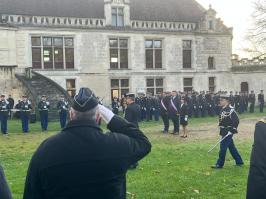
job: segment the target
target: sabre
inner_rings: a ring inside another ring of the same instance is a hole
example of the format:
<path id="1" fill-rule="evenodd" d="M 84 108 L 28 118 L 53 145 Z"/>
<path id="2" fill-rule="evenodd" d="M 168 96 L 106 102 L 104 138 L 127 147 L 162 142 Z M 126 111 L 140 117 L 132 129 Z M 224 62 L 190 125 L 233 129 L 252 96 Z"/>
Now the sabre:
<path id="1" fill-rule="evenodd" d="M 223 138 L 216 143 L 208 152 L 209 153 L 213 151 L 217 146 L 218 145 L 229 136 L 233 134 L 231 132 L 227 132 L 229 133 Z"/>

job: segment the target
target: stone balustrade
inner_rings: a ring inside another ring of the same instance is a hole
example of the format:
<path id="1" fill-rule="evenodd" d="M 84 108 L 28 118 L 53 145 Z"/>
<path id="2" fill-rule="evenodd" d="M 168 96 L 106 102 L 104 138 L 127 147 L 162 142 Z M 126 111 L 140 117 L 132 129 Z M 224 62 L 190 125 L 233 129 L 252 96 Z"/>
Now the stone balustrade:
<path id="1" fill-rule="evenodd" d="M 53 27 L 54 26 L 59 27 L 57 26 L 67 27 L 98 28 L 102 28 L 106 27 L 106 19 L 86 18 L 80 18 L 60 17 L 38 16 L 13 15 L 8 15 L 2 14 L 0 20 L 1 22 L 16 26 L 49 26 Z M 196 23 L 171 22 L 151 21 L 140 21 L 132 20 L 130 28 L 135 29 L 156 30 L 179 31 L 191 32 L 196 31 L 198 27 Z"/>
<path id="2" fill-rule="evenodd" d="M 15 15 L 2 15 L 0 20 L 4 23 L 11 24 L 11 25 L 24 26 L 22 25 L 29 26 L 60 26 L 67 27 L 65 26 L 72 27 L 84 27 L 93 28 L 97 27 L 98 28 L 105 27 L 105 19 L 100 19 L 92 18 L 88 19 L 84 18 L 54 17 L 39 16 L 35 16 Z"/>
<path id="3" fill-rule="evenodd" d="M 195 31 L 197 28 L 197 24 L 195 23 L 190 23 L 172 22 L 168 22 L 150 21 L 131 21 L 131 27 L 134 29 L 150 29 L 161 30 L 178 31 Z"/>

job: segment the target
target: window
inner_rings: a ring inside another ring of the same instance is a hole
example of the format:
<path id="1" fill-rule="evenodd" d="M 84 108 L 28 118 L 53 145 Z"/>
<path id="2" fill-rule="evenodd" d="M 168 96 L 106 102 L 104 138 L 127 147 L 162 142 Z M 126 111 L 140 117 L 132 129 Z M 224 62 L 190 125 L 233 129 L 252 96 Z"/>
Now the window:
<path id="1" fill-rule="evenodd" d="M 163 82 L 163 78 L 153 78 L 151 79 L 147 79 L 146 82 L 147 93 L 152 93 L 150 94 L 154 95 L 158 94 L 163 93 L 164 88 L 163 90 L 164 85 Z"/>
<path id="2" fill-rule="evenodd" d="M 194 91 L 193 90 L 193 78 L 184 78 L 183 82 L 184 86 L 184 92 Z"/>
<path id="3" fill-rule="evenodd" d="M 125 26 L 124 25 L 124 12 L 123 8 L 112 8 L 112 26 L 119 27 Z"/>
<path id="4" fill-rule="evenodd" d="M 215 77 L 209 77 L 209 91 L 211 92 L 215 92 L 216 85 L 215 84 Z"/>
<path id="5" fill-rule="evenodd" d="M 71 97 L 74 97 L 76 94 L 76 80 L 74 79 L 67 79 L 66 82 L 66 89 L 68 93 Z"/>
<path id="6" fill-rule="evenodd" d="M 110 50 L 110 68 L 113 69 L 128 69 L 128 39 L 111 39 L 109 40 Z"/>
<path id="7" fill-rule="evenodd" d="M 183 43 L 183 68 L 186 69 L 192 68 L 192 41 L 190 40 L 184 40 Z"/>
<path id="8" fill-rule="evenodd" d="M 162 67 L 162 40 L 147 40 L 145 41 L 146 55 L 146 68 L 149 69 L 161 69 Z"/>
<path id="9" fill-rule="evenodd" d="M 70 37 L 37 37 L 33 36 L 31 39 L 32 45 L 32 67 L 36 69 L 73 69 L 74 67 L 74 39 Z"/>
<path id="10" fill-rule="evenodd" d="M 215 69 L 214 58 L 215 57 L 209 57 L 208 60 L 208 69 Z"/>
<path id="11" fill-rule="evenodd" d="M 124 95 L 128 93 L 129 93 L 129 79 L 112 79 L 111 82 L 111 94 L 112 100 L 115 96 L 116 98 L 120 98 Z"/>
<path id="12" fill-rule="evenodd" d="M 213 30 L 213 21 L 209 21 L 209 30 Z"/>

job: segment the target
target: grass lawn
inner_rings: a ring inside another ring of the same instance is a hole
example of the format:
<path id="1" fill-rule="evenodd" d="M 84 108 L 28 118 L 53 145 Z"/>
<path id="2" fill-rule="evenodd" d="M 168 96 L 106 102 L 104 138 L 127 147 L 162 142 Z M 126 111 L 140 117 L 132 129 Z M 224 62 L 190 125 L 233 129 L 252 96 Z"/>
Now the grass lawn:
<path id="1" fill-rule="evenodd" d="M 141 124 L 141 128 L 150 139 L 153 145 L 152 152 L 144 160 L 140 162 L 138 169 L 128 172 L 127 185 L 129 194 L 129 198 L 152 199 L 168 199 L 188 198 L 217 199 L 221 198 L 228 199 L 240 199 L 245 198 L 247 177 L 249 166 L 249 161 L 252 143 L 252 139 L 237 139 L 236 144 L 245 162 L 245 166 L 242 168 L 234 167 L 234 162 L 231 156 L 228 154 L 224 170 L 214 171 L 209 167 L 216 162 L 218 147 L 212 154 L 207 154 L 208 149 L 218 140 L 218 130 L 210 133 L 214 135 L 204 139 L 205 134 L 210 132 L 200 131 L 196 133 L 201 136 L 194 137 L 184 140 L 172 135 L 164 135 L 160 133 L 162 126 L 162 122 L 146 122 Z M 59 123 L 49 123 L 49 133 L 40 133 L 40 123 L 30 125 L 31 132 L 26 135 L 22 134 L 20 121 L 11 121 L 9 124 L 9 136 L 0 136 L 0 162 L 5 170 L 7 178 L 13 194 L 14 199 L 21 199 L 23 193 L 24 183 L 28 165 L 33 152 L 44 139 L 56 133 L 59 129 Z M 215 126 L 217 122 L 217 118 L 190 119 L 190 128 L 194 129 L 192 133 L 201 127 Z M 241 119 L 254 118 L 258 119 L 263 117 L 262 113 L 240 115 Z"/>

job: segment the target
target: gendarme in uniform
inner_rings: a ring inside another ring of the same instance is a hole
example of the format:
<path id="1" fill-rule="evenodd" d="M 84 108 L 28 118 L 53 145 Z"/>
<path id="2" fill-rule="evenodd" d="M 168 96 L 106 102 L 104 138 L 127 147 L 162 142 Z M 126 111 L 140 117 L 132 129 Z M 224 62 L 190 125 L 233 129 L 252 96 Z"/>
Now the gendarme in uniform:
<path id="1" fill-rule="evenodd" d="M 111 111 L 103 106 L 98 104 L 98 100 L 94 96 L 92 92 L 87 88 L 82 88 L 74 99 L 74 103 L 71 112 L 71 120 L 61 132 L 45 140 L 39 147 L 33 156 L 29 167 L 25 186 L 24 199 L 86 199 L 90 198 L 95 199 L 126 199 L 126 174 L 130 165 L 138 161 L 147 155 L 151 149 L 151 144 L 145 135 L 134 125 L 119 117 L 114 115 Z M 82 113 L 86 114 L 92 110 L 96 110 L 106 122 L 110 132 L 105 135 L 97 123 L 98 119 L 73 119 L 73 114 Z"/>
<path id="2" fill-rule="evenodd" d="M 225 161 L 226 153 L 228 148 L 235 161 L 237 166 L 241 166 L 243 165 L 243 161 L 234 144 L 233 137 L 233 135 L 238 133 L 237 129 L 239 124 L 239 119 L 233 107 L 230 106 L 230 96 L 224 95 L 225 96 L 220 96 L 221 100 L 225 100 L 227 101 L 227 105 L 223 107 L 222 108 L 219 119 L 220 135 L 221 135 L 223 140 L 220 145 L 220 148 L 219 157 L 216 164 L 211 168 L 218 169 L 223 168 Z"/>

